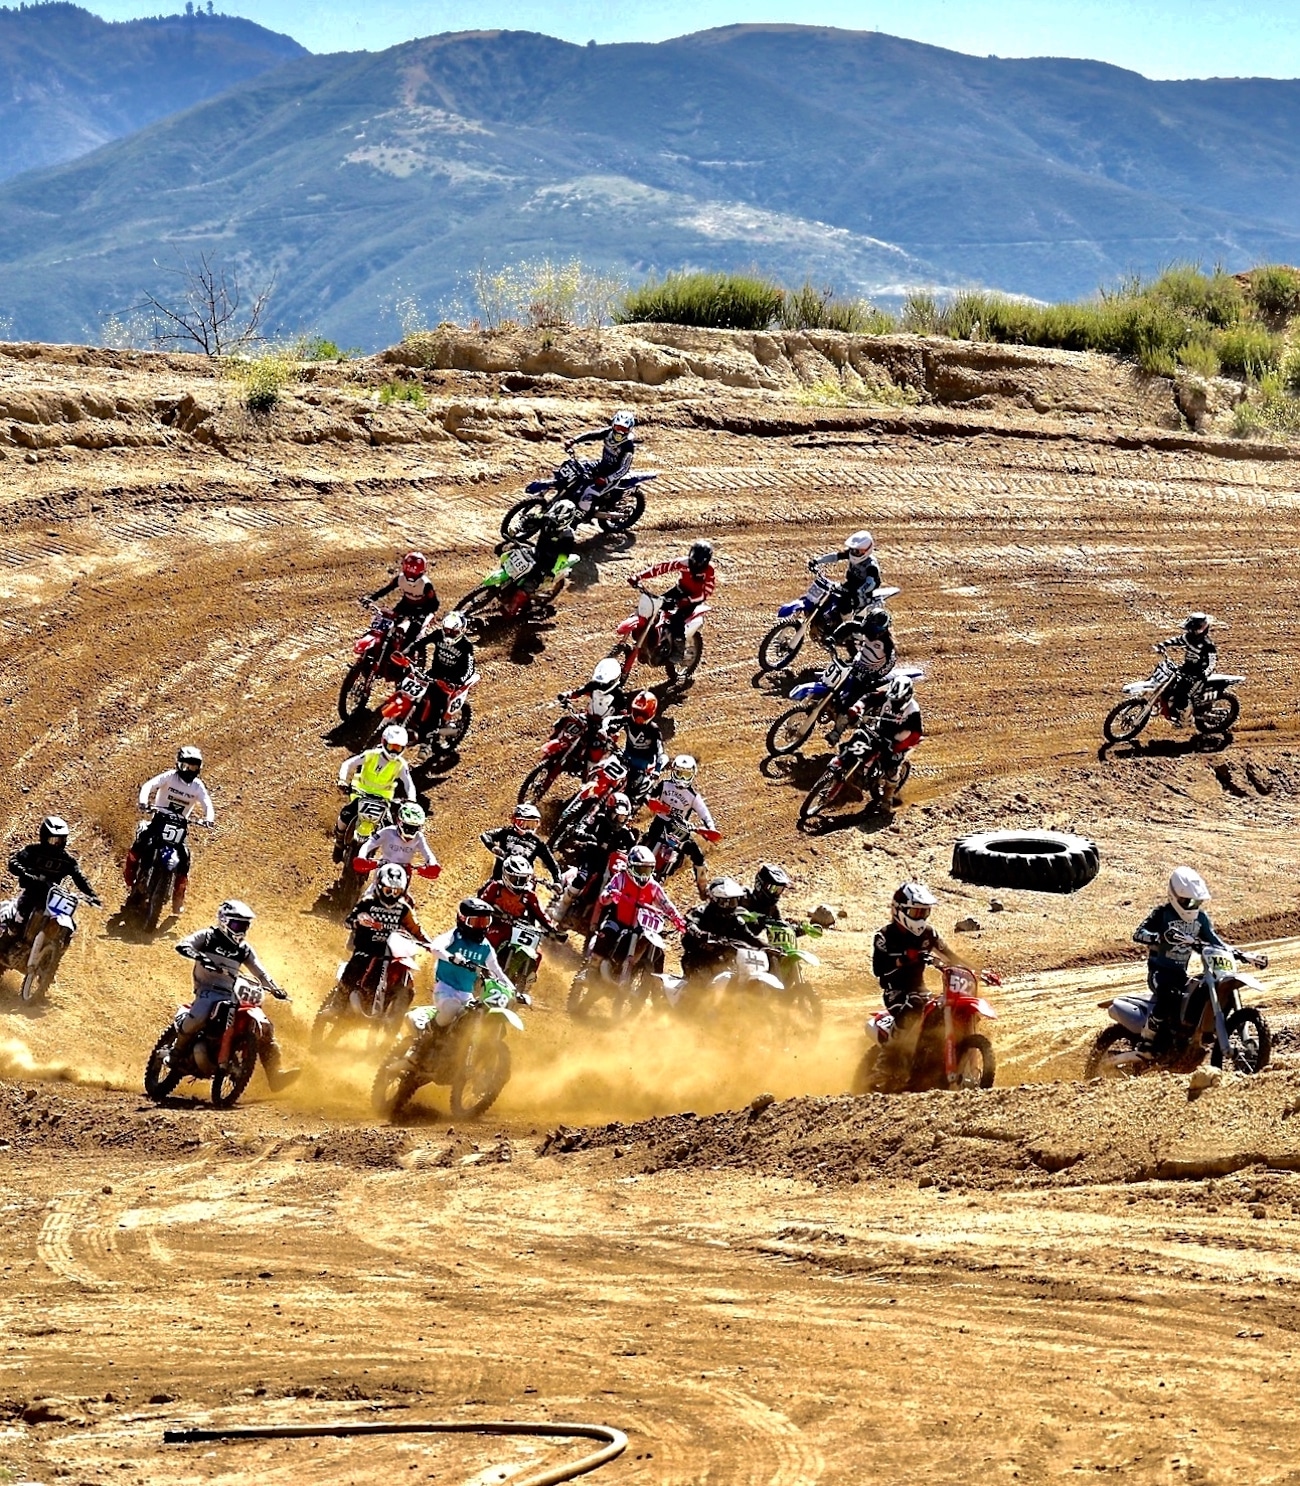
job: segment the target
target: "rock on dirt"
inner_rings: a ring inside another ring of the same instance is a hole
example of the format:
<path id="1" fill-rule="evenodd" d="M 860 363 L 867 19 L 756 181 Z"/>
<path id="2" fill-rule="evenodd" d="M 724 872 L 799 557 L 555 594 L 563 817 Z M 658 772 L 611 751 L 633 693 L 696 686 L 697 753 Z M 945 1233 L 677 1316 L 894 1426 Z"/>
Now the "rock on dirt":
<path id="1" fill-rule="evenodd" d="M 978 933 L 982 931 L 982 924 L 973 917 L 966 916 L 956 921 L 953 929 L 958 933 Z"/>
<path id="2" fill-rule="evenodd" d="M 809 915 L 809 923 L 828 929 L 834 927 L 839 917 L 846 917 L 843 911 L 824 903 L 818 905 Z"/>

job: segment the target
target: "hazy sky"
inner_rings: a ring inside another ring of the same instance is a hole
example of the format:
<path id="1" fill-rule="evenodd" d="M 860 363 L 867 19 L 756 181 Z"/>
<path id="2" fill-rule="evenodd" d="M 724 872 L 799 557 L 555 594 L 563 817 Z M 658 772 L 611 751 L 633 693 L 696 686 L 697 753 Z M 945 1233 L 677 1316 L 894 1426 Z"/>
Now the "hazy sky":
<path id="1" fill-rule="evenodd" d="M 784 21 L 883 31 L 975 54 L 1090 57 L 1111 62 L 1157 77 L 1247 76 L 1300 77 L 1300 0 L 454 0 L 218 0 L 217 7 L 292 35 L 312 51 L 377 50 L 414 37 L 454 30 L 508 28 L 534 30 L 575 41 L 654 41 L 700 29 L 743 22 Z M 90 8 L 113 20 L 160 12 L 159 0 L 81 0 Z"/>

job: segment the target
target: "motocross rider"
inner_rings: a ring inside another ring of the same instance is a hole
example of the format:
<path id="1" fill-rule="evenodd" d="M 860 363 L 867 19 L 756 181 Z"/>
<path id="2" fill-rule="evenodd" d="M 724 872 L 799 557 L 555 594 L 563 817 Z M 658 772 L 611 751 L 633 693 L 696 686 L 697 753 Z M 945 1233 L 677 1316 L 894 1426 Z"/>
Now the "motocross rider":
<path id="1" fill-rule="evenodd" d="M 275 982 L 245 937 L 256 914 L 240 900 L 227 900 L 220 905 L 213 925 L 193 933 L 176 944 L 177 953 L 194 962 L 193 983 L 196 994 L 176 1038 L 164 1059 L 168 1063 L 177 1063 L 214 1011 L 232 998 L 236 980 L 241 973 L 252 977 L 278 999 L 288 999 L 287 994 Z M 259 1022 L 259 1056 L 272 1092 L 280 1092 L 298 1079 L 302 1070 L 281 1068 L 281 1054 L 270 1019 Z"/>
<path id="2" fill-rule="evenodd" d="M 571 873 L 567 874 L 565 887 L 553 905 L 556 922 L 561 924 L 573 903 L 583 898 L 594 883 L 598 891 L 604 887 L 607 875 L 615 868 L 616 859 L 620 867 L 637 840 L 637 833 L 630 824 L 633 813 L 632 803 L 626 794 L 615 791 L 608 803 L 609 808 L 598 813 L 585 831 L 578 836 Z"/>
<path id="3" fill-rule="evenodd" d="M 1176 679 L 1168 692 L 1166 701 L 1173 723 L 1181 725 L 1183 711 L 1217 664 L 1217 648 L 1210 633 L 1213 621 L 1209 615 L 1200 612 L 1189 615 L 1184 622 L 1182 632 L 1161 643 L 1156 649 L 1163 651 L 1170 649 L 1182 650 L 1183 654 Z"/>
<path id="4" fill-rule="evenodd" d="M 757 870 L 752 887 L 745 896 L 740 906 L 743 912 L 760 927 L 774 923 L 788 923 L 781 914 L 780 900 L 791 885 L 791 879 L 785 869 L 777 865 L 764 862 Z M 789 925 L 797 937 L 806 932 L 803 924 Z"/>
<path id="5" fill-rule="evenodd" d="M 199 777 L 203 760 L 198 747 L 184 746 L 178 750 L 175 769 L 159 774 L 141 785 L 138 801 L 139 810 L 149 813 L 149 818 L 140 823 L 122 870 L 127 890 L 133 890 L 141 858 L 147 859 L 160 846 L 163 818 L 151 812 L 165 810 L 208 826 L 215 822 L 214 806 L 208 791 Z M 180 862 L 173 884 L 172 913 L 177 916 L 183 912 L 191 864 L 191 855 L 187 845 L 182 843 L 177 846 Z"/>
<path id="6" fill-rule="evenodd" d="M 412 776 L 403 756 L 409 740 L 406 730 L 398 724 L 384 728 L 380 745 L 345 760 L 340 769 L 337 782 L 339 789 L 351 796 L 342 808 L 336 828 L 335 861 L 342 862 L 345 839 L 356 817 L 360 797 L 365 796 L 392 802 L 400 789 L 405 801 L 415 801 L 416 790 Z"/>
<path id="7" fill-rule="evenodd" d="M 500 877 L 490 878 L 477 895 L 493 909 L 493 922 L 488 931 L 488 940 L 494 949 L 499 949 L 509 938 L 515 923 L 532 924 L 552 935 L 557 927 L 542 906 L 536 894 L 536 878 L 531 864 L 524 857 L 512 856 L 503 863 Z"/>
<path id="8" fill-rule="evenodd" d="M 851 618 L 839 626 L 830 637 L 831 647 L 852 646 L 855 653 L 849 671 L 835 693 L 836 723 L 827 736 L 832 746 L 837 745 L 845 729 L 851 709 L 873 693 L 880 693 L 884 681 L 895 664 L 896 653 L 891 617 L 885 609 L 873 609 L 864 615 Z"/>
<path id="9" fill-rule="evenodd" d="M 842 599 L 831 599 L 827 607 L 834 606 L 834 613 L 824 613 L 827 624 L 835 619 L 843 619 L 845 606 L 852 615 L 868 607 L 881 583 L 881 573 L 874 551 L 874 540 L 870 531 L 862 530 L 847 537 L 843 549 L 810 560 L 809 568 L 816 573 L 829 564 L 841 561 L 848 562 L 842 588 Z"/>
<path id="10" fill-rule="evenodd" d="M 1143 1039 L 1152 1039 L 1157 1050 L 1168 1050 L 1182 1015 L 1182 1000 L 1188 986 L 1188 964 L 1191 953 L 1201 945 L 1229 948 L 1214 929 L 1204 904 L 1210 901 L 1210 892 L 1202 876 L 1189 866 L 1178 866 L 1169 877 L 1167 902 L 1156 906 L 1133 933 L 1134 941 L 1148 947 L 1148 985 L 1155 995 L 1154 1015 L 1148 1020 Z"/>
<path id="11" fill-rule="evenodd" d="M 668 757 L 665 748 L 662 728 L 656 720 L 659 702 L 652 691 L 638 692 L 632 699 L 622 723 L 624 735 L 621 757 L 628 770 L 627 794 L 638 802 L 648 794 L 653 780 L 666 766 Z"/>
<path id="12" fill-rule="evenodd" d="M 558 881 L 560 874 L 559 866 L 549 847 L 539 834 L 541 811 L 530 802 L 521 802 L 515 806 L 509 824 L 482 833 L 479 839 L 497 860 L 492 877 L 500 879 L 505 861 L 511 857 L 523 857 L 532 867 L 539 861 L 553 881 Z"/>
<path id="13" fill-rule="evenodd" d="M 663 596 L 663 610 L 667 620 L 671 642 L 670 659 L 674 665 L 682 663 L 685 655 L 685 629 L 692 615 L 714 592 L 717 580 L 713 560 L 713 547 L 708 541 L 698 540 L 692 544 L 685 559 L 671 559 L 655 564 L 629 579 L 630 586 L 638 588 L 652 578 L 674 574 L 678 581 Z"/>
<path id="14" fill-rule="evenodd" d="M 607 656 L 597 663 L 590 680 L 579 687 L 560 693 L 558 699 L 563 706 L 572 707 L 578 698 L 586 698 L 586 750 L 589 755 L 602 735 L 607 739 L 616 728 L 617 719 L 627 710 L 626 698 L 621 686 L 622 672 L 618 661 Z"/>
<path id="15" fill-rule="evenodd" d="M 454 691 L 465 685 L 473 674 L 475 667 L 475 651 L 467 620 L 459 611 L 449 611 L 442 619 L 438 626 L 412 647 L 412 659 L 429 681 L 430 691 L 438 701 L 434 726 L 441 726 L 446 715 L 447 689 Z"/>
<path id="16" fill-rule="evenodd" d="M 731 958 L 738 943 L 765 950 L 765 942 L 745 921 L 741 911 L 747 895 L 745 889 L 731 877 L 720 877 L 708 882 L 706 903 L 688 912 L 682 939 L 682 972 L 686 976 L 717 970 Z"/>
<path id="17" fill-rule="evenodd" d="M 341 976 L 341 983 L 350 990 L 361 991 L 372 989 L 369 982 L 382 961 L 391 934 L 400 931 L 428 949 L 430 942 L 415 916 L 413 903 L 408 894 L 409 877 L 404 867 L 393 861 L 379 867 L 373 887 L 362 897 L 345 918 L 344 924 L 352 933 L 352 952 Z M 389 961 L 390 990 L 403 973 L 396 961 Z"/>
<path id="18" fill-rule="evenodd" d="M 477 897 L 468 897 L 460 901 L 455 928 L 437 937 L 429 947 L 436 962 L 434 992 L 437 1027 L 446 1028 L 454 1023 L 472 999 L 480 976 L 487 976 L 500 983 L 523 1005 L 531 1003 L 528 994 L 516 990 L 505 974 L 487 937 L 493 918 L 492 906 Z"/>
<path id="19" fill-rule="evenodd" d="M 602 443 L 600 458 L 590 467 L 588 482 L 578 495 L 577 508 L 581 520 L 587 518 L 600 493 L 623 479 L 630 472 L 638 445 L 635 436 L 635 416 L 631 410 L 621 409 L 615 413 L 609 427 L 582 433 L 565 444 L 566 451 L 571 452 L 577 445 L 598 441 Z"/>
<path id="20" fill-rule="evenodd" d="M 954 966 L 962 963 L 930 923 L 931 911 L 938 901 L 926 884 L 906 881 L 893 894 L 890 920 L 874 937 L 872 971 L 880 983 L 885 1007 L 894 1018 L 897 1032 L 884 1049 L 887 1055 L 892 1048 L 896 1070 L 915 1051 L 915 1034 L 919 1033 L 922 1013 L 929 998 L 923 981 L 927 960 Z"/>
<path id="21" fill-rule="evenodd" d="M 532 567 L 521 577 L 515 581 L 516 591 L 503 606 L 509 614 L 519 613 L 543 584 L 550 579 L 559 560 L 573 554 L 576 544 L 577 506 L 571 501 L 559 498 L 545 511 L 530 544 L 533 558 Z"/>
<path id="22" fill-rule="evenodd" d="M 352 862 L 354 871 L 365 873 L 391 863 L 405 868 L 407 872 L 431 880 L 438 878 L 441 868 L 424 834 L 427 817 L 422 807 L 411 801 L 399 807 L 395 824 L 384 827 L 369 838 Z"/>
<path id="23" fill-rule="evenodd" d="M 596 915 L 599 925 L 586 947 L 586 958 L 605 959 L 611 954 L 621 930 L 635 927 L 639 908 L 648 907 L 663 915 L 681 932 L 686 928 L 686 921 L 654 876 L 655 860 L 653 852 L 640 844 L 628 852 L 625 866 L 613 875 L 598 899 Z M 662 971 L 662 955 L 656 950 L 655 972 Z"/>
<path id="24" fill-rule="evenodd" d="M 71 828 L 61 817 L 48 816 L 41 822 L 38 841 L 20 849 L 8 862 L 8 870 L 18 881 L 20 890 L 17 898 L 4 904 L 0 912 L 0 939 L 14 939 L 22 936 L 34 914 L 43 911 L 49 890 L 69 878 L 89 903 L 96 907 L 103 905 L 68 849 Z"/>
<path id="25" fill-rule="evenodd" d="M 892 678 L 885 692 L 884 705 L 878 718 L 872 718 L 859 726 L 853 736 L 874 747 L 877 737 L 883 745 L 880 757 L 881 777 L 879 804 L 881 809 L 892 813 L 897 807 L 897 792 L 900 787 L 905 766 L 912 751 L 923 739 L 923 727 L 921 710 L 916 700 L 912 680 L 905 675 Z"/>
<path id="26" fill-rule="evenodd" d="M 701 899 L 706 898 L 707 890 L 703 853 L 694 834 L 690 831 L 691 815 L 696 816 L 704 828 L 711 831 L 716 830 L 715 822 L 703 797 L 694 786 L 699 767 L 693 756 L 682 754 L 673 759 L 668 775 L 658 785 L 652 797 L 666 805 L 671 813 L 667 816 L 656 815 L 645 834 L 644 844 L 652 850 L 674 823 L 685 831 L 681 853 L 693 866 L 697 890 Z"/>
<path id="27" fill-rule="evenodd" d="M 385 585 L 371 594 L 362 597 L 358 601 L 363 607 L 367 607 L 396 592 L 400 595 L 391 612 L 397 624 L 403 631 L 405 644 L 409 645 L 418 638 L 422 630 L 437 612 L 439 600 L 432 581 L 428 577 L 428 563 L 424 553 L 410 550 L 403 558 L 397 574 Z"/>

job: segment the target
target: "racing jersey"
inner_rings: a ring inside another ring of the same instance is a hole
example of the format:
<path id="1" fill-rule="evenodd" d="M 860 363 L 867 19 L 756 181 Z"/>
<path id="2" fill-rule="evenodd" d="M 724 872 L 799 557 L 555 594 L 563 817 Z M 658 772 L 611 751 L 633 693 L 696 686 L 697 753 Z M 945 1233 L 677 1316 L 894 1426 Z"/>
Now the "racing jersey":
<path id="1" fill-rule="evenodd" d="M 207 789 L 200 778 L 186 779 L 175 769 L 160 774 L 145 782 L 140 789 L 138 804 L 141 810 L 164 809 L 188 818 L 201 818 L 211 825 L 215 818 L 214 806 Z"/>
<path id="2" fill-rule="evenodd" d="M 685 928 L 686 921 L 658 882 L 653 878 L 645 884 L 639 884 L 626 870 L 621 870 L 612 877 L 597 901 L 600 909 L 612 909 L 615 918 L 622 927 L 629 928 L 636 924 L 638 910 L 643 907 L 652 908 L 670 920 L 679 931 Z"/>
<path id="3" fill-rule="evenodd" d="M 356 859 L 367 864 L 362 870 L 393 863 L 430 878 L 436 877 L 441 869 L 433 852 L 422 831 L 410 838 L 405 837 L 395 824 L 383 828 L 368 840 Z"/>
<path id="4" fill-rule="evenodd" d="M 716 830 L 715 822 L 704 799 L 692 786 L 670 777 L 662 781 L 656 791 L 655 797 L 668 807 L 674 819 L 684 824 L 689 824 L 692 812 L 697 816 L 705 829 Z"/>
<path id="5" fill-rule="evenodd" d="M 405 800 L 415 800 L 416 791 L 409 767 L 401 757 L 390 759 L 377 747 L 351 757 L 341 766 L 338 778 L 339 785 L 350 785 L 355 792 L 392 801 L 399 787 L 404 791 Z"/>

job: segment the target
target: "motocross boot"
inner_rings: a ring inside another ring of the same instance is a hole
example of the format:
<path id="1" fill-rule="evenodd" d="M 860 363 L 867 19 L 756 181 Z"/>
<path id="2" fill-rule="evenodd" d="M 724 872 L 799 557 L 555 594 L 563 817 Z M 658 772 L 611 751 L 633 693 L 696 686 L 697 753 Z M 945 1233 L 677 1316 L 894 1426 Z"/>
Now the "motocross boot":
<path id="1" fill-rule="evenodd" d="M 302 1068 L 284 1069 L 281 1065 L 281 1051 L 277 1043 L 272 1040 L 268 1043 L 264 1043 L 260 1049 L 261 1059 L 269 1088 L 274 1093 L 282 1092 L 296 1082 L 301 1076 Z"/>
<path id="2" fill-rule="evenodd" d="M 898 787 L 896 782 L 886 779 L 881 782 L 879 797 L 879 805 L 881 810 L 892 815 L 899 805 L 896 798 Z"/>
<path id="3" fill-rule="evenodd" d="M 184 911 L 189 879 L 186 877 L 176 877 L 173 885 L 172 902 L 172 914 L 179 917 Z"/>

